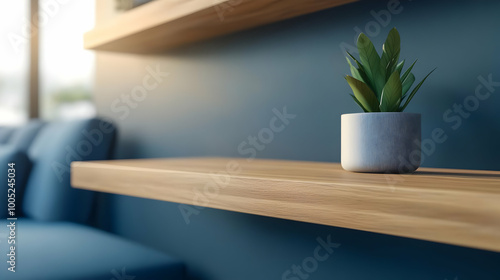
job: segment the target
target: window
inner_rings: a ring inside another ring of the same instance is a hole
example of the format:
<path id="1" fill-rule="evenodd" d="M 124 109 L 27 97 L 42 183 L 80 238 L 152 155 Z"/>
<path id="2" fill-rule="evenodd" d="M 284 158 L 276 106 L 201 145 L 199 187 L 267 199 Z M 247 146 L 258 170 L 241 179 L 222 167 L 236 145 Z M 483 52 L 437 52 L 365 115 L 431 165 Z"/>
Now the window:
<path id="1" fill-rule="evenodd" d="M 0 102 L 0 125 L 17 125 L 25 122 L 28 118 L 29 67 L 29 41 L 30 37 L 29 4 L 29 0 L 18 0 L 14 1 L 0 1 Z"/>
<path id="2" fill-rule="evenodd" d="M 39 36 L 40 78 L 40 113 L 42 118 L 51 120 L 58 119 L 87 118 L 95 115 L 95 110 L 92 100 L 92 94 L 94 59 L 94 52 L 83 50 L 83 34 L 94 26 L 94 1 L 65 1 L 39 0 L 39 6 L 40 32 Z"/>

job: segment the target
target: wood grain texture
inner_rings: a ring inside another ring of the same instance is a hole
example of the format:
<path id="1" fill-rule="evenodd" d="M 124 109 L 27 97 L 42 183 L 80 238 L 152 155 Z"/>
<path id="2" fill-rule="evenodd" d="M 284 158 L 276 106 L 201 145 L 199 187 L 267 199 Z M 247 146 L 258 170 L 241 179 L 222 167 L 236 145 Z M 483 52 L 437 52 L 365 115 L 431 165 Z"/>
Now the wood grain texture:
<path id="1" fill-rule="evenodd" d="M 106 24 L 98 26 L 84 35 L 84 46 L 88 49 L 137 53 L 156 53 L 190 43 L 247 29 L 349 3 L 359 0 L 225 0 L 157 0 L 131 10 L 116 17 Z"/>
<path id="2" fill-rule="evenodd" d="M 500 252 L 500 172 L 421 168 L 414 174 L 405 175 L 354 173 L 343 171 L 339 164 L 330 163 L 271 160 L 254 160 L 222 158 L 181 158 L 173 159 L 119 160 L 112 161 L 72 162 L 72 186 L 78 188 L 167 201 L 306 222 L 354 229 L 452 244 Z M 239 167 L 239 172 L 233 172 L 235 166 Z"/>

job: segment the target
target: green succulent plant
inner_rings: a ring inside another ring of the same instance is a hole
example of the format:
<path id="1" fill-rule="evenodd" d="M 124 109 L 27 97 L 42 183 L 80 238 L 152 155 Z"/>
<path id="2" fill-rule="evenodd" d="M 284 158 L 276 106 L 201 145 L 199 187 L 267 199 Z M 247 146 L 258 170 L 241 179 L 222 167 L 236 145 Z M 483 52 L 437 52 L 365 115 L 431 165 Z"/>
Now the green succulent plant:
<path id="1" fill-rule="evenodd" d="M 406 60 L 398 62 L 400 53 L 400 36 L 395 27 L 389 33 L 382 49 L 382 56 L 379 56 L 373 44 L 365 34 L 361 33 L 358 38 L 357 42 L 357 46 L 359 53 L 359 60 L 348 52 L 346 53 L 350 56 L 346 58 L 350 67 L 351 75 L 345 77 L 353 92 L 351 95 L 358 105 L 366 112 L 402 112 L 407 106 L 427 78 L 435 69 L 430 72 L 420 83 L 416 85 L 412 91 L 408 93 L 410 89 L 415 81 L 415 77 L 411 72 L 417 60 L 404 72 L 402 71 Z M 356 66 L 351 62 L 350 58 L 355 62 Z"/>

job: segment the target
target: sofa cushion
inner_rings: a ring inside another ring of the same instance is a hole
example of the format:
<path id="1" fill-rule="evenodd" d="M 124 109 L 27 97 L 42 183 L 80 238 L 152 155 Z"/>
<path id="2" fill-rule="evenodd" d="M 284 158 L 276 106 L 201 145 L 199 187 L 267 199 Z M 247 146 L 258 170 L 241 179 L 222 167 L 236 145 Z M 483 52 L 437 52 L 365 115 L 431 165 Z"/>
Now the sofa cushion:
<path id="1" fill-rule="evenodd" d="M 16 217 L 21 215 L 21 204 L 27 179 L 31 168 L 31 162 L 25 153 L 16 149 L 14 146 L 6 145 L 0 147 L 0 218 L 5 218 L 9 217 L 8 208 L 9 201 L 14 203 L 15 213 Z M 9 190 L 12 183 L 15 191 Z M 14 163 L 13 167 L 8 165 Z"/>
<path id="2" fill-rule="evenodd" d="M 9 142 L 12 135 L 16 129 L 15 127 L 3 126 L 4 127 L 0 127 L 0 144 L 6 144 Z"/>
<path id="3" fill-rule="evenodd" d="M 183 279 L 184 269 L 182 263 L 163 253 L 126 240 L 122 238 L 90 227 L 68 222 L 43 222 L 26 219 L 19 219 L 16 226 L 18 227 L 16 238 L 18 242 L 16 249 L 17 260 L 15 274 L 7 270 L 9 265 L 4 262 L 0 271 L 0 279 L 10 279 L 65 280 L 70 279 L 75 280 L 82 279 L 105 280 L 158 279 L 179 280 Z M 4 219 L 0 224 L 0 255 L 5 257 L 8 253 L 6 243 L 9 230 Z"/>
<path id="4" fill-rule="evenodd" d="M 12 134 L 9 140 L 10 145 L 14 146 L 19 150 L 27 152 L 35 138 L 40 130 L 45 124 L 42 120 L 32 120 L 26 124 L 17 128 Z"/>
<path id="5" fill-rule="evenodd" d="M 74 189 L 70 186 L 70 165 L 71 161 L 100 160 L 107 159 L 113 146 L 116 130 L 114 126 L 108 122 L 98 119 L 53 123 L 44 126 L 29 149 L 28 154 L 33 163 L 33 167 L 27 183 L 23 208 L 26 216 L 39 220 L 50 221 L 71 221 L 83 223 L 88 220 L 91 210 L 94 193 L 90 191 Z"/>

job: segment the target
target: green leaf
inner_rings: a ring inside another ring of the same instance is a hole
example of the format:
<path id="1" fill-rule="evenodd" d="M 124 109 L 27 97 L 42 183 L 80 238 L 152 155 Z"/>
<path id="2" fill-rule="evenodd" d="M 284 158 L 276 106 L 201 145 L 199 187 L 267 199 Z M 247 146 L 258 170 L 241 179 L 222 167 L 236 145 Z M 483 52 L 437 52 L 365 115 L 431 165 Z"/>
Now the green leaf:
<path id="1" fill-rule="evenodd" d="M 403 66 L 404 68 L 405 60 L 404 60 L 402 61 L 396 66 L 395 71 L 399 71 L 397 72 L 401 73 Z"/>
<path id="2" fill-rule="evenodd" d="M 401 112 L 405 109 L 416 93 L 427 78 L 430 74 L 436 70 L 436 68 L 434 69 L 424 77 L 424 79 L 416 86 L 408 97 L 405 103 L 400 109 Z"/>
<path id="3" fill-rule="evenodd" d="M 350 95 L 358 105 L 362 108 L 364 112 L 368 112 L 368 109 L 367 111 L 358 99 L 357 101 L 357 99 L 354 95 L 350 94 Z"/>
<path id="4" fill-rule="evenodd" d="M 386 80 L 387 81 L 390 76 L 391 76 L 394 71 L 395 73 L 395 67 L 396 69 L 395 63 L 392 62 L 396 60 L 396 58 L 394 58 L 393 61 L 389 62 L 389 64 L 385 70 L 385 74 Z"/>
<path id="5" fill-rule="evenodd" d="M 352 54 L 347 51 L 346 52 L 354 61 L 357 65 L 358 67 L 358 71 L 362 79 L 361 81 L 365 82 L 373 91 L 374 89 L 374 87 L 371 82 L 367 75 L 364 67 L 362 63 L 357 60 Z"/>
<path id="6" fill-rule="evenodd" d="M 380 107 L 381 112 L 393 112 L 398 110 L 401 101 L 402 95 L 402 84 L 398 72 L 393 72 L 383 89 L 381 98 Z"/>
<path id="7" fill-rule="evenodd" d="M 373 92 L 368 85 L 350 76 L 345 77 L 353 92 L 354 95 L 361 105 L 364 110 L 371 112 L 376 112 L 380 111 L 377 98 Z"/>
<path id="8" fill-rule="evenodd" d="M 386 70 L 386 79 L 388 80 L 390 74 L 395 71 L 396 66 L 399 59 L 400 51 L 400 37 L 399 33 L 396 28 L 391 29 L 383 46 L 383 50 L 381 60 L 382 67 Z"/>
<path id="9" fill-rule="evenodd" d="M 364 82 L 364 80 L 359 71 L 356 67 L 353 66 L 349 58 L 346 57 L 348 64 L 349 64 L 351 73 L 353 77 L 359 80 Z"/>
<path id="10" fill-rule="evenodd" d="M 413 63 L 405 72 L 401 77 L 401 80 L 404 81 L 411 72 L 412 68 L 413 68 L 417 61 L 416 59 Z"/>
<path id="11" fill-rule="evenodd" d="M 407 92 L 411 87 L 413 84 L 415 80 L 415 77 L 411 72 L 406 79 L 402 81 L 402 90 L 403 98 L 404 98 Z"/>
<path id="12" fill-rule="evenodd" d="M 354 60 L 360 70 L 364 71 L 364 67 L 363 66 L 352 54 L 347 51 L 346 52 L 349 56 L 350 57 Z"/>
<path id="13" fill-rule="evenodd" d="M 380 58 L 374 47 L 372 42 L 370 40 L 365 34 L 361 33 L 358 38 L 357 45 L 360 57 L 361 62 L 363 63 L 363 67 L 366 73 L 368 78 L 371 82 L 371 86 L 373 86 L 377 99 L 379 99 L 383 88 L 385 83 L 385 70 L 380 63 Z"/>

